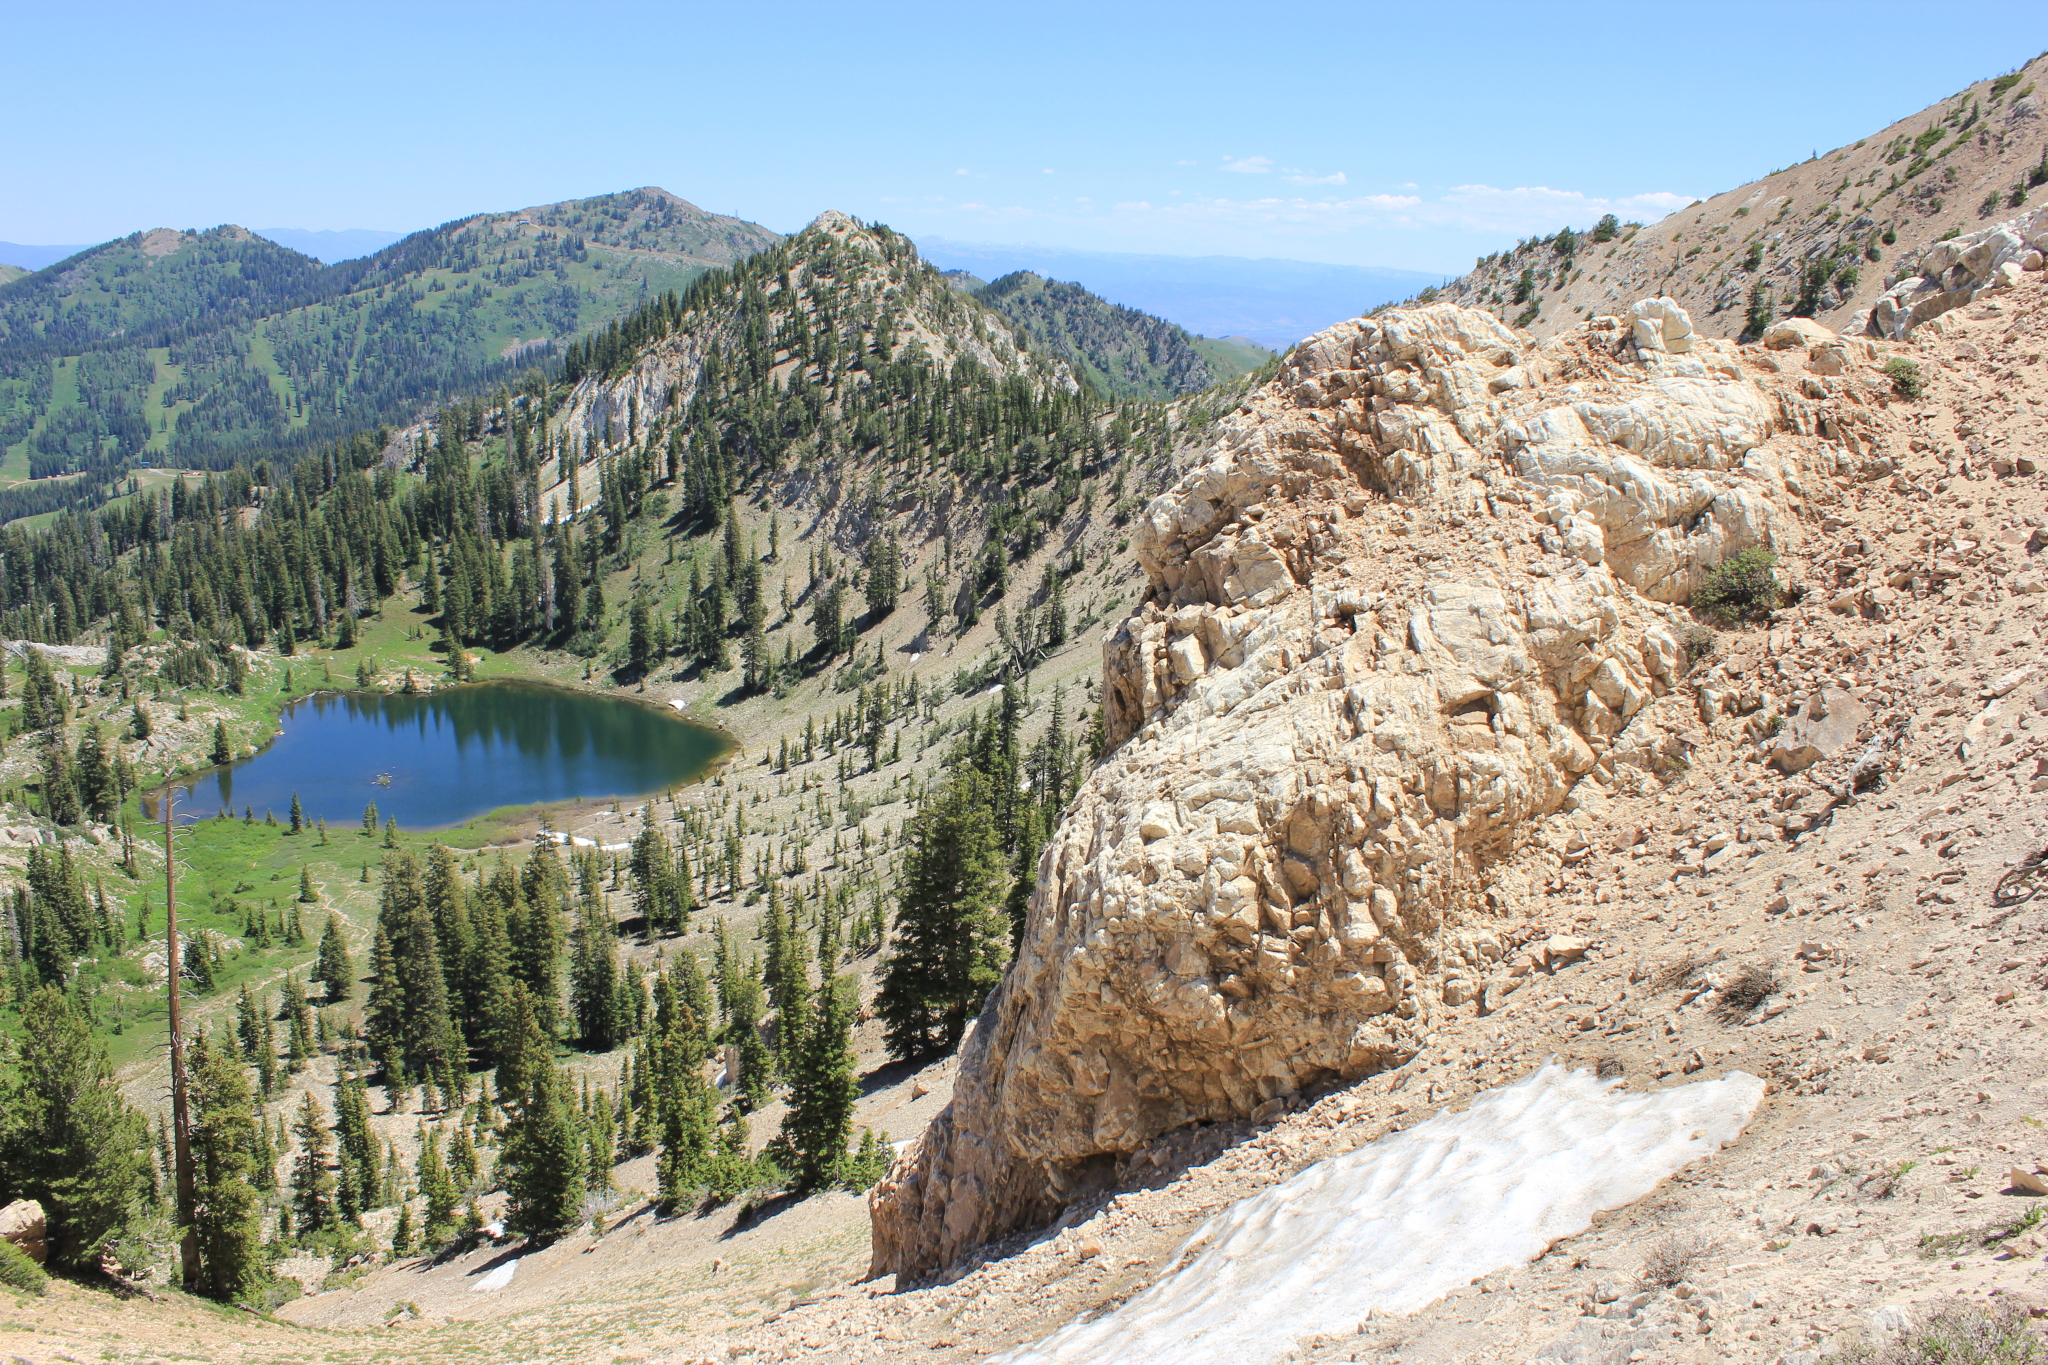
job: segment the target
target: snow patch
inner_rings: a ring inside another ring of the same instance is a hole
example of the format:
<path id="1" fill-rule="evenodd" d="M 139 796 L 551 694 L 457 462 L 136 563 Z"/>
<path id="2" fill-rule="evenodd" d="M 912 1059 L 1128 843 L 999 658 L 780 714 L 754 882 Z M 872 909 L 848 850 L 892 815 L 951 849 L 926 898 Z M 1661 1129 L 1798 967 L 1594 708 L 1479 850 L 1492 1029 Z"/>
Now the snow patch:
<path id="1" fill-rule="evenodd" d="M 500 1290 L 510 1285 L 514 1277 L 519 1258 L 507 1261 L 493 1270 L 472 1286 L 472 1292 L 480 1292 Z"/>
<path id="2" fill-rule="evenodd" d="M 1583 1232 L 1597 1213 L 1634 1202 L 1674 1171 L 1735 1141 L 1753 1116 L 1765 1084 L 1747 1073 L 1642 1094 L 1551 1063 L 1514 1085 L 1483 1093 L 1462 1114 L 1444 1114 L 1346 1155 L 1323 1161 L 1208 1220 L 1173 1259 L 1193 1255 L 1185 1266 L 1108 1316 L 1063 1327 L 1039 1343 L 994 1358 L 989 1365 L 1250 1365 L 1279 1359 L 1305 1335 L 1349 1332 L 1369 1314 L 1408 1314 L 1494 1270 L 1532 1261 L 1556 1240 Z"/>

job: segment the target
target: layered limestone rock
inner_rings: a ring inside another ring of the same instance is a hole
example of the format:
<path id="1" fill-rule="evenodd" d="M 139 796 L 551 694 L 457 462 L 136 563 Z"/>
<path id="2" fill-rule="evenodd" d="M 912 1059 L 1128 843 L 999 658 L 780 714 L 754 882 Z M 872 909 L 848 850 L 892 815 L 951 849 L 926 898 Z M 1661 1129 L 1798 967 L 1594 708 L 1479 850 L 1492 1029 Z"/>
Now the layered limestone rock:
<path id="1" fill-rule="evenodd" d="M 1104 717 L 1110 748 L 1045 851 L 1021 949 L 964 1046 L 955 1099 L 873 1193 L 875 1272 L 926 1275 L 980 1243 L 1049 1216 L 1151 1137 L 1186 1124 L 1242 1116 L 1319 1080 L 1364 1075 L 1411 1058 L 1440 1010 L 1485 1008 L 1550 959 L 1519 916 L 1529 866 L 1570 852 L 1546 817 L 1597 807 L 1603 791 L 1668 763 L 1699 713 L 1675 690 L 1686 671 L 1682 601 L 1726 553 L 1771 540 L 1804 491 L 1881 459 L 1870 344 L 1847 375 L 1789 374 L 1779 358 L 1700 338 L 1660 300 L 1636 320 L 1653 324 L 1655 348 L 1610 317 L 1539 349 L 1486 313 L 1440 304 L 1347 323 L 1301 343 L 1276 381 L 1223 423 L 1214 455 L 1149 505 L 1132 538 L 1152 590 L 1105 644 Z"/>

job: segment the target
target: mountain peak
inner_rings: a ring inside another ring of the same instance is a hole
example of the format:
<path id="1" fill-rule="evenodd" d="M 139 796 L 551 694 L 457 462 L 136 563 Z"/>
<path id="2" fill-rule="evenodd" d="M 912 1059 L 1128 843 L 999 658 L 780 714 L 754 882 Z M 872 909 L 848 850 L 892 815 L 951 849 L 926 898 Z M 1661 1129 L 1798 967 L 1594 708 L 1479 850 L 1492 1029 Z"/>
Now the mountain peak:
<path id="1" fill-rule="evenodd" d="M 842 237 L 858 233 L 863 230 L 857 220 L 839 210 L 826 210 L 818 215 L 808 226 L 806 231 L 821 231 L 835 236 Z"/>

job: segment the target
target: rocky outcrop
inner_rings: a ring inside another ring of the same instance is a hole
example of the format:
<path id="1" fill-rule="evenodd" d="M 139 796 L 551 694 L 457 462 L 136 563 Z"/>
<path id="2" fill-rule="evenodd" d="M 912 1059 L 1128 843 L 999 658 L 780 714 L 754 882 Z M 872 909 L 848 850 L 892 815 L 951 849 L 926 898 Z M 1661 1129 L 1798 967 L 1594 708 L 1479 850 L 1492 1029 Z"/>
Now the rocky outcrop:
<path id="1" fill-rule="evenodd" d="M 1882 440 L 1867 342 L 1847 375 L 1789 374 L 1780 359 L 1694 336 L 1680 309 L 1646 309 L 1659 350 L 1607 317 L 1540 348 L 1485 313 L 1442 304 L 1357 320 L 1302 342 L 1276 381 L 1224 423 L 1214 455 L 1149 505 L 1132 540 L 1152 586 L 1147 601 L 1105 642 L 1104 715 L 1111 755 L 1094 771 L 1044 854 L 1020 952 L 965 1043 L 954 1100 L 873 1193 L 874 1272 L 921 1276 L 951 1264 L 977 1244 L 1051 1215 L 1151 1137 L 1190 1123 L 1243 1116 L 1321 1080 L 1365 1075 L 1413 1056 L 1441 1010 L 1486 1008 L 1551 959 L 1522 913 L 1527 881 L 1586 843 L 1555 819 L 1589 820 L 1616 785 L 1640 782 L 1681 753 L 1697 705 L 1676 691 L 1687 668 L 1678 603 L 1726 553 L 1771 539 L 1810 484 L 1852 474 Z"/>
<path id="2" fill-rule="evenodd" d="M 1907 276 L 1890 287 L 1872 306 L 1866 327 L 1870 335 L 1903 341 L 1919 325 L 1974 300 L 1981 292 L 2012 287 L 2024 271 L 2042 270 L 2048 251 L 2048 208 L 2038 208 L 1991 227 L 1936 243 L 1922 252 Z"/>
<path id="3" fill-rule="evenodd" d="M 15 1200 L 0 1209 L 0 1238 L 8 1241 L 38 1264 L 45 1262 L 48 1254 L 47 1221 L 42 1205 L 34 1199 Z"/>

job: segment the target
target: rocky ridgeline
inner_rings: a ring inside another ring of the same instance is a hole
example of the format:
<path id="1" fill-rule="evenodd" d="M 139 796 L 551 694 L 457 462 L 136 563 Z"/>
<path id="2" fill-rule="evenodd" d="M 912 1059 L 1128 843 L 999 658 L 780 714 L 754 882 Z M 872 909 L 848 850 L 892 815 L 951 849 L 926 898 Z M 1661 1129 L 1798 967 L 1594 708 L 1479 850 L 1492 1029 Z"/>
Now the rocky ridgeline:
<path id="1" fill-rule="evenodd" d="M 1214 455 L 1149 505 L 1132 543 L 1152 585 L 1148 601 L 1105 642 L 1104 718 L 1111 748 L 1045 852 L 1021 950 L 966 1043 L 954 1100 L 873 1194 L 875 1272 L 919 1276 L 1090 1193 L 1125 1154 L 1180 1126 L 1268 1111 L 1308 1086 L 1375 1073 L 1414 1057 L 1443 1009 L 1505 997 L 1531 972 L 1585 952 L 1584 941 L 1535 931 L 1528 894 L 1589 846 L 1551 823 L 1621 790 L 1642 790 L 1707 740 L 1688 674 L 1686 601 L 1714 565 L 1745 546 L 1771 544 L 1854 482 L 1892 473 L 1896 423 L 1878 345 L 1805 324 L 1754 348 L 1699 337 L 1676 303 L 1653 299 L 1539 346 L 1480 311 L 1442 304 L 1346 323 L 1302 343 L 1279 378 L 1223 424 Z M 1723 685 L 1713 715 L 1750 745 L 1767 737 L 1763 690 Z"/>
<path id="2" fill-rule="evenodd" d="M 576 386 L 555 423 L 582 443 L 614 444 L 634 439 L 661 419 L 687 411 L 711 357 L 730 363 L 750 327 L 765 326 L 776 351 L 777 383 L 786 385 L 806 362 L 790 339 L 791 324 L 800 317 L 806 330 L 850 329 L 848 358 L 864 355 L 884 321 L 892 334 L 894 357 L 918 356 L 942 373 L 966 359 L 999 378 L 1023 376 L 1072 391 L 1076 382 L 1062 363 L 1036 355 L 1000 315 L 959 295 L 936 269 L 922 262 L 899 238 L 894 259 L 877 234 L 843 213 L 828 210 L 786 243 L 787 266 L 760 286 L 765 308 L 753 315 L 734 298 L 715 298 L 673 334 L 645 348 L 622 375 L 588 375 Z M 586 458 L 578 491 L 580 507 L 595 501 L 599 491 L 594 454 Z M 540 501 L 569 503 L 568 470 L 557 465 Z"/>

